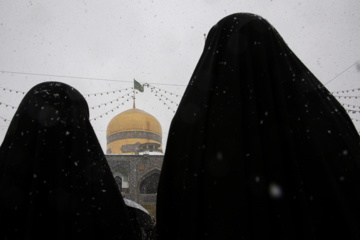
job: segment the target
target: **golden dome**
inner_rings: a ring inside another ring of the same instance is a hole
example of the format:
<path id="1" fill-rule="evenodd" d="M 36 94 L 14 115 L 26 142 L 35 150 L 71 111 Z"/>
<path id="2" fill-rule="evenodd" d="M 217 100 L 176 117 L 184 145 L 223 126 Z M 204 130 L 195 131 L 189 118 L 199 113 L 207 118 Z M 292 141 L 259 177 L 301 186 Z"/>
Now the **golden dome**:
<path id="1" fill-rule="evenodd" d="M 150 114 L 138 109 L 134 108 L 125 111 L 119 114 L 112 119 L 108 125 L 107 130 L 107 154 L 136 154 L 143 151 L 153 151 L 162 152 L 161 146 L 162 136 L 162 131 L 161 126 L 157 119 Z"/>

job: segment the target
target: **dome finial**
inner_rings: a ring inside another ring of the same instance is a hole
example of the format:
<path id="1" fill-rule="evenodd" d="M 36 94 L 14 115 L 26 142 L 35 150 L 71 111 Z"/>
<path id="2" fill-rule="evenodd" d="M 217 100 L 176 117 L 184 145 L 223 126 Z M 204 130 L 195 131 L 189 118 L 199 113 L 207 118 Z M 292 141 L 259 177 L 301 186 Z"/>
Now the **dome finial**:
<path id="1" fill-rule="evenodd" d="M 134 89 L 133 102 L 133 107 L 135 110 L 135 87 Z"/>

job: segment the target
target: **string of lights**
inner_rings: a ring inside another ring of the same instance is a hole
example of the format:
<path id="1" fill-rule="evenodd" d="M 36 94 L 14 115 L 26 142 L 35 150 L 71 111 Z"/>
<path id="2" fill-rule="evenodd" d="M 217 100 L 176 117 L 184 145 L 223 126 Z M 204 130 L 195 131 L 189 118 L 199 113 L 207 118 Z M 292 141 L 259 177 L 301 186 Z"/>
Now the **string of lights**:
<path id="1" fill-rule="evenodd" d="M 90 93 L 83 95 L 87 97 L 100 96 L 114 94 L 122 92 L 126 92 L 121 96 L 111 100 L 91 107 L 91 109 L 101 108 L 102 106 L 106 106 L 114 103 L 119 101 L 127 96 L 130 96 L 115 107 L 106 112 L 99 115 L 89 120 L 91 121 L 96 120 L 103 117 L 116 109 L 118 109 L 120 105 L 125 105 L 123 104 L 129 100 L 132 96 L 133 87 L 126 88 L 114 90 L 102 92 Z M 179 95 L 163 89 L 158 88 L 152 85 L 151 84 L 151 89 L 155 96 L 170 110 L 175 113 L 175 109 L 169 103 L 179 106 L 175 101 L 165 94 L 170 95 L 175 97 L 179 97 Z M 25 92 L 17 90 L 6 88 L 1 87 L 0 90 L 7 91 L 13 93 L 20 93 L 25 94 Z M 17 107 L 0 101 L 0 105 L 14 109 L 18 108 Z M 4 117 L 0 117 L 4 122 L 10 122 L 10 120 Z M 149 84 L 145 84 L 143 85 L 149 87 Z M 138 92 L 135 93 L 138 94 Z"/>
<path id="2" fill-rule="evenodd" d="M 10 89 L 1 87 L 0 88 L 1 89 L 4 91 L 12 92 L 17 93 L 25 94 L 25 92 L 23 91 Z"/>
<path id="3" fill-rule="evenodd" d="M 161 98 L 158 99 L 162 102 L 164 102 L 162 103 L 168 107 L 168 110 L 171 110 L 174 114 L 176 111 L 174 109 Z M 179 104 L 175 105 L 178 106 L 178 105 Z"/>
<path id="4" fill-rule="evenodd" d="M 1 119 L 5 122 L 10 122 L 10 120 L 0 116 L 0 120 Z"/>
<path id="5" fill-rule="evenodd" d="M 111 112 L 114 112 L 114 110 L 119 109 L 120 105 L 124 105 L 125 102 L 130 101 L 128 100 L 134 97 L 132 96 L 129 97 L 122 102 L 118 104 L 115 108 L 113 108 L 102 114 L 97 116 L 98 117 L 91 118 L 90 121 L 94 121 L 93 120 L 95 121 L 100 118 L 101 118 Z"/>
<path id="6" fill-rule="evenodd" d="M 174 113 L 175 113 L 175 109 L 174 109 L 175 105 L 177 107 L 179 104 L 175 102 L 175 101 L 168 97 L 163 94 L 162 94 L 158 91 L 155 90 L 155 89 L 151 89 L 153 90 L 151 91 L 157 99 L 163 103 L 168 109 L 169 110 L 170 110 Z M 170 104 L 173 104 L 174 106 L 170 106 Z"/>
<path id="7" fill-rule="evenodd" d="M 161 89 L 150 84 L 148 84 L 151 89 L 153 90 L 157 90 L 159 92 L 163 91 L 165 94 L 168 93 L 171 95 L 175 95 L 173 96 L 178 97 L 181 95 L 173 93 L 169 91 Z"/>
<path id="8" fill-rule="evenodd" d="M 133 89 L 133 87 L 129 87 L 127 88 L 114 90 L 102 92 L 93 93 L 85 94 L 85 96 L 89 97 L 94 96 L 98 96 L 107 95 L 112 93 L 113 94 L 120 92 L 130 90 L 128 89 Z M 357 99 L 359 96 L 354 96 L 338 95 L 336 94 L 343 93 L 347 93 L 351 92 L 360 91 L 360 88 L 354 88 L 345 90 L 337 91 L 331 93 L 336 97 L 341 98 L 353 98 Z M 167 93 L 171 95 L 172 96 L 179 97 L 180 95 L 157 87 L 152 84 L 144 84 L 144 86 L 148 86 L 152 89 L 150 90 L 156 90 L 159 92 Z M 25 94 L 25 92 L 20 90 L 12 89 L 1 87 L 0 88 L 4 91 Z M 178 86 L 176 85 L 175 85 L 173 86 Z"/>
<path id="9" fill-rule="evenodd" d="M 346 107 L 359 108 L 360 110 L 360 106 L 349 104 L 342 103 L 343 106 Z"/>
<path id="10" fill-rule="evenodd" d="M 176 104 L 174 105 L 178 106 L 178 103 L 170 98 L 166 96 L 165 96 L 157 91 L 154 92 L 155 96 L 155 97 L 166 98 L 164 99 L 172 104 Z"/>
<path id="11" fill-rule="evenodd" d="M 332 92 L 333 96 L 335 94 L 343 93 L 346 93 L 351 92 L 360 91 L 360 88 L 352 88 L 354 89 L 342 90 L 334 92 Z"/>
<path id="12" fill-rule="evenodd" d="M 121 89 L 109 91 L 107 92 L 101 92 L 88 94 L 84 94 L 88 97 L 95 96 L 109 95 L 110 94 L 121 93 L 122 91 L 126 91 L 130 89 L 133 89 L 133 87 L 129 87 L 127 88 Z"/>
<path id="13" fill-rule="evenodd" d="M 351 119 L 351 120 L 356 122 L 360 122 L 360 119 L 352 118 Z M 359 133 L 360 133 L 360 132 L 359 131 Z"/>
<path id="14" fill-rule="evenodd" d="M 100 108 L 102 106 L 107 106 L 109 104 L 113 104 L 111 103 L 117 102 L 122 98 L 126 97 L 124 96 L 129 96 L 133 93 L 131 92 L 127 92 L 129 93 L 125 93 L 125 94 L 114 99 L 104 103 L 98 104 L 100 105 L 92 106 L 91 109 Z"/>
<path id="15" fill-rule="evenodd" d="M 99 96 L 114 94 L 124 92 L 126 92 L 122 95 L 112 100 L 91 107 L 91 109 L 102 108 L 100 107 L 118 102 L 122 99 L 126 98 L 126 99 L 115 107 L 106 112 L 99 115 L 89 120 L 94 121 L 107 115 L 117 109 L 126 102 L 130 100 L 132 96 L 133 87 L 126 88 L 108 91 L 85 94 L 86 97 Z M 163 103 L 164 107 L 165 106 L 174 113 L 179 104 L 172 98 L 180 97 L 180 95 L 167 90 L 162 89 L 155 86 L 151 84 L 144 84 L 144 87 L 149 87 L 156 98 Z M 341 99 L 356 99 L 360 96 L 353 96 L 355 95 L 347 96 L 343 93 L 347 93 L 360 91 L 360 88 L 353 88 L 350 89 L 333 92 L 332 93 L 336 98 Z M 341 103 L 349 114 L 353 114 L 360 113 L 360 106 L 345 103 Z M 0 86 L 0 91 L 5 91 L 16 94 L 25 94 L 25 92 L 23 91 L 1 87 Z M 0 101 L 0 105 L 9 108 L 14 109 L 18 108 L 14 106 Z M 11 120 L 4 117 L 0 116 L 0 119 L 8 124 Z M 356 122 L 360 122 L 360 119 L 352 118 L 352 120 Z M 137 91 L 136 94 L 140 94 Z M 128 98 L 125 96 L 129 96 Z"/>
<path id="16" fill-rule="evenodd" d="M 168 109 L 170 109 L 174 112 L 175 112 L 171 106 L 168 104 L 172 104 L 178 106 L 178 105 L 177 101 L 172 99 L 173 98 L 169 96 L 179 97 L 181 95 L 173 93 L 169 91 L 156 87 L 149 84 L 150 89 L 151 87 L 151 92 L 156 96 L 154 97 L 158 97 L 160 101 L 161 101 L 165 104 L 164 105 L 168 106 Z M 167 104 L 166 102 L 167 100 Z"/>
<path id="17" fill-rule="evenodd" d="M 6 103 L 0 102 L 0 105 L 3 106 L 8 107 L 6 108 L 11 107 L 12 109 L 16 109 L 17 107 L 11 105 Z"/>
<path id="18" fill-rule="evenodd" d="M 349 113 L 359 113 L 360 111 L 360 110 L 356 110 L 350 109 L 345 108 L 345 110 Z"/>
<path id="19" fill-rule="evenodd" d="M 332 95 L 335 97 L 340 99 L 343 98 L 345 99 L 348 98 L 350 99 L 353 98 L 357 99 L 359 97 L 360 97 L 360 96 L 350 96 L 338 95 Z"/>

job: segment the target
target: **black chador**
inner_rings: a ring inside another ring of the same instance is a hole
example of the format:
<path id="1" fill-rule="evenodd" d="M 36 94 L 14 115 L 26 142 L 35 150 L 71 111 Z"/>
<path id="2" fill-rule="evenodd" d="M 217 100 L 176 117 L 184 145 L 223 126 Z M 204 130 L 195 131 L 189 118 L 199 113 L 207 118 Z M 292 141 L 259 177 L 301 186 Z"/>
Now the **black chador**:
<path id="1" fill-rule="evenodd" d="M 34 87 L 26 94 L 12 120 L 0 150 L 0 239 L 134 239 L 133 234 L 123 200 L 89 120 L 89 112 L 87 103 L 81 94 L 75 89 L 65 84 L 56 82 L 45 82 Z"/>
<path id="2" fill-rule="evenodd" d="M 178 239 L 360 239 L 360 156 L 359 135 L 345 110 L 290 49 L 275 29 L 264 19 L 256 15 L 239 13 L 231 15 L 218 22 L 209 32 L 202 55 L 196 67 L 171 125 L 159 184 L 157 206 L 157 221 L 158 233 L 161 240 Z"/>

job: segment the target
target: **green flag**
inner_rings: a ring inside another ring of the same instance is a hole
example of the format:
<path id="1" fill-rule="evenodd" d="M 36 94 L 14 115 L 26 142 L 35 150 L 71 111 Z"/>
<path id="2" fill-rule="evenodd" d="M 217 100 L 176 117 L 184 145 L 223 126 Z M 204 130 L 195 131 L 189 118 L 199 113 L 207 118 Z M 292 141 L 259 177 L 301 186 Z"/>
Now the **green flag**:
<path id="1" fill-rule="evenodd" d="M 134 89 L 136 89 L 141 92 L 145 91 L 144 90 L 144 86 L 142 85 L 134 79 Z"/>

